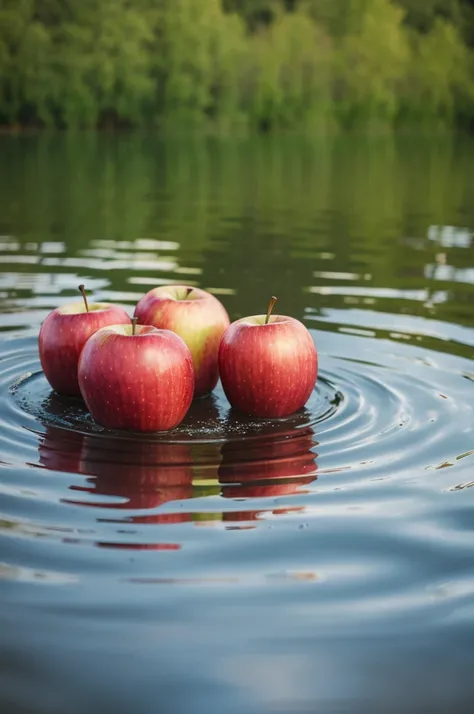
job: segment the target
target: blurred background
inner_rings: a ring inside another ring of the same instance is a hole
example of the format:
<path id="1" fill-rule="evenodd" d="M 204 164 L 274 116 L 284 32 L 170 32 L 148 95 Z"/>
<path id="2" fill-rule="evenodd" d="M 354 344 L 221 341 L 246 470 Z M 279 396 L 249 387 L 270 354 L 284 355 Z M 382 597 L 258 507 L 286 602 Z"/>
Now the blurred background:
<path id="1" fill-rule="evenodd" d="M 7 127 L 171 127 L 224 132 L 281 129 L 299 131 L 340 127 L 410 125 L 473 127 L 474 115 L 474 0 L 0 0 L 0 125 Z"/>

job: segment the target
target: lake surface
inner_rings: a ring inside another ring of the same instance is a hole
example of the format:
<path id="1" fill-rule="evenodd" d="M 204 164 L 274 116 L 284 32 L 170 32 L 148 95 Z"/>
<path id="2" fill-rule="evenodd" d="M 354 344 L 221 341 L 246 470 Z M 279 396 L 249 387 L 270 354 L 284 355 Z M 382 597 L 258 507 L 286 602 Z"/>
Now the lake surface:
<path id="1" fill-rule="evenodd" d="M 215 141 L 79 135 L 75 137 L 0 137 L 0 711 L 10 714 L 199 714 L 468 712 L 474 697 L 474 142 L 456 138 L 341 138 L 312 142 L 295 138 Z M 51 392 L 40 370 L 36 344 L 40 324 L 50 310 L 77 297 L 76 286 L 83 281 L 97 300 L 114 301 L 132 310 L 140 296 L 153 286 L 175 282 L 201 286 L 220 297 L 232 319 L 264 311 L 271 294 L 279 295 L 278 312 L 300 318 L 312 333 L 320 355 L 320 376 L 314 393 L 303 412 L 280 422 L 249 420 L 231 412 L 221 389 L 196 404 L 176 432 L 139 438 L 105 431 L 93 423 L 80 401 L 62 399 Z"/>

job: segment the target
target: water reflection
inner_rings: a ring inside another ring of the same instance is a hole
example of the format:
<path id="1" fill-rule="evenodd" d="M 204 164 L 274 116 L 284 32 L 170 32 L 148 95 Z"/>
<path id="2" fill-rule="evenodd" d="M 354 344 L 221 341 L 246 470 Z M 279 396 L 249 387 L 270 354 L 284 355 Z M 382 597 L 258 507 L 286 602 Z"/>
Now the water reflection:
<path id="1" fill-rule="evenodd" d="M 39 460 L 41 465 L 48 469 L 86 476 L 83 485 L 72 484 L 69 488 L 74 493 L 62 502 L 77 506 L 118 511 L 122 515 L 115 517 L 99 516 L 97 521 L 121 524 L 159 524 L 182 523 L 190 520 L 189 513 L 155 513 L 148 515 L 128 515 L 123 511 L 155 511 L 165 503 L 191 498 L 193 491 L 192 453 L 189 446 L 180 444 L 171 445 L 154 443 L 140 439 L 101 438 L 79 434 L 66 433 L 47 425 L 46 432 L 39 445 Z M 148 546 L 137 544 L 137 548 Z"/>
<path id="2" fill-rule="evenodd" d="M 375 309 L 432 315 L 457 323 L 472 324 L 472 316 L 464 304 L 472 301 L 473 223 L 469 178 L 473 144 L 458 145 L 452 138 L 428 142 L 385 137 L 373 142 L 343 137 L 323 141 L 281 140 L 234 142 L 166 142 L 135 137 L 123 141 L 85 137 L 79 142 L 44 139 L 15 143 L 0 140 L 0 157 L 5 168 L 0 177 L 0 257 L 4 272 L 0 278 L 0 301 L 3 311 L 51 308 L 70 298 L 83 278 L 100 299 L 123 300 L 132 305 L 153 285 L 184 280 L 210 289 L 220 295 L 233 318 L 263 310 L 270 292 L 278 288 L 281 310 L 300 317 L 309 308 L 322 314 L 327 307 L 350 309 L 352 304 L 373 305 Z M 413 294 L 440 290 L 439 280 L 452 282 L 453 289 L 443 301 L 412 301 Z M 441 251 L 445 254 L 443 270 L 432 270 Z M 337 291 L 349 282 L 356 290 Z M 377 289 L 390 290 L 389 302 Z M 68 172 L 72 160 L 77 171 Z"/>
<path id="3" fill-rule="evenodd" d="M 312 428 L 297 432 L 290 432 L 272 439 L 259 440 L 255 443 L 249 443 L 243 450 L 241 445 L 233 443 L 224 444 L 221 451 L 222 458 L 218 471 L 219 481 L 222 487 L 222 497 L 244 501 L 255 498 L 272 498 L 306 492 L 304 487 L 317 479 L 317 470 L 314 434 Z M 251 508 L 251 501 L 246 504 L 250 509 L 236 511 L 224 512 L 223 520 L 227 522 L 256 520 L 267 511 L 268 507 L 257 510 Z M 302 511 L 302 507 L 292 507 L 271 508 L 272 515 L 284 514 L 293 511 Z"/>
<path id="4" fill-rule="evenodd" d="M 277 515 L 304 510 L 298 506 L 270 506 L 277 497 L 308 493 L 304 488 L 317 479 L 316 444 L 313 428 L 291 429 L 251 440 L 244 448 L 241 441 L 206 443 L 170 443 L 153 441 L 144 438 L 81 434 L 46 425 L 38 446 L 39 463 L 44 469 L 86 477 L 79 483 L 69 484 L 70 495 L 60 501 L 65 504 L 98 510 L 97 522 L 124 526 L 180 524 L 194 522 L 200 525 L 216 523 L 253 522 L 267 513 Z M 190 500 L 212 494 L 233 501 L 233 508 L 216 509 L 211 513 L 197 511 Z M 192 415 L 199 420 L 217 411 L 212 399 L 197 401 Z M 173 548 L 172 544 L 128 543 L 99 542 L 103 546 L 134 548 Z M 52 394 L 50 402 L 60 411 L 68 400 Z M 264 505 L 254 509 L 251 501 L 269 499 Z M 160 508 L 166 504 L 166 511 Z"/>
<path id="5" fill-rule="evenodd" d="M 427 710 L 468 711 L 455 703 L 473 700 L 469 669 L 473 638 L 473 347 L 474 254 L 473 141 L 454 138 L 340 137 L 309 140 L 287 137 L 218 141 L 181 139 L 163 142 L 156 136 L 81 136 L 0 138 L 0 581 L 0 710 L 63 712 L 154 712 L 158 690 L 172 711 L 320 711 L 381 712 L 390 700 L 394 710 L 409 710 L 392 695 L 393 673 L 402 661 L 407 672 L 401 692 L 419 691 Z M 145 291 L 157 284 L 185 281 L 219 294 L 232 318 L 259 311 L 276 291 L 281 311 L 307 321 L 321 353 L 321 380 L 310 404 L 290 424 L 256 423 L 236 417 L 218 389 L 211 399 L 195 403 L 185 423 L 167 442 L 107 433 L 90 420 L 81 402 L 57 400 L 39 371 L 36 340 L 40 322 L 49 310 L 71 299 L 79 283 L 86 283 L 96 299 L 115 301 L 131 309 Z"/>

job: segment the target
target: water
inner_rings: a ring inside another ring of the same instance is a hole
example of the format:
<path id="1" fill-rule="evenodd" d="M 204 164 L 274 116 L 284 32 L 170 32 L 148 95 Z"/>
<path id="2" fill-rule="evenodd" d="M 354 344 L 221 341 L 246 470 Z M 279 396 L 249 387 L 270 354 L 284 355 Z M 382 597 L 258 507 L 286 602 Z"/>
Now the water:
<path id="1" fill-rule="evenodd" d="M 0 710 L 11 714 L 203 712 L 257 713 L 466 712 L 472 706 L 474 650 L 474 220 L 473 143 L 464 139 L 352 138 L 310 142 L 294 138 L 220 142 L 88 136 L 0 138 Z M 221 390 L 194 405 L 184 423 L 168 436 L 124 437 L 96 426 L 80 402 L 52 394 L 39 368 L 36 340 L 40 323 L 51 309 L 70 300 L 83 281 L 98 299 L 115 301 L 131 310 L 146 289 L 173 281 L 202 286 L 220 297 L 233 319 L 264 310 L 270 294 L 279 295 L 279 311 L 302 319 L 313 334 L 320 356 L 320 379 L 306 409 L 283 422 L 248 420 L 231 411 Z"/>

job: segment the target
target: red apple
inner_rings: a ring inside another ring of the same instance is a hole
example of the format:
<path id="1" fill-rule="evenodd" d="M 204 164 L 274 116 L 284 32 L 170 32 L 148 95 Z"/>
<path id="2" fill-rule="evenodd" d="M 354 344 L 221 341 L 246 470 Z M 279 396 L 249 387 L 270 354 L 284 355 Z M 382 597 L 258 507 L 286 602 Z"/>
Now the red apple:
<path id="1" fill-rule="evenodd" d="M 133 325 L 118 325 L 101 329 L 88 340 L 81 354 L 78 369 L 78 378 L 82 395 L 90 412 L 96 421 L 105 427 L 141 431 L 161 431 L 173 429 L 180 423 L 186 414 L 192 401 L 194 386 L 194 376 L 192 358 L 189 350 L 179 336 L 168 330 L 160 330 L 151 326 L 135 326 L 136 317 Z"/>
<path id="2" fill-rule="evenodd" d="M 77 375 L 78 360 L 81 352 L 88 338 L 98 330 L 103 327 L 116 324 L 130 324 L 131 320 L 128 314 L 120 307 L 105 303 L 88 303 L 85 297 L 84 288 L 80 286 L 84 300 L 80 302 L 69 303 L 52 311 L 46 318 L 41 327 L 39 335 L 39 353 L 42 368 L 47 379 L 54 390 L 58 393 L 73 396 L 80 396 L 80 392 Z"/>
<path id="3" fill-rule="evenodd" d="M 223 388 L 231 406 L 252 416 L 266 418 L 282 418 L 290 415 L 304 406 L 311 394 L 316 382 L 318 366 L 317 352 L 310 334 L 303 324 L 294 318 L 280 315 L 270 316 L 276 298 L 272 298 L 266 315 L 258 315 L 244 318 L 232 323 L 223 336 L 219 351 L 219 369 Z"/>
<path id="4" fill-rule="evenodd" d="M 195 397 L 200 397 L 212 391 L 218 382 L 218 352 L 221 338 L 230 323 L 226 310 L 217 298 L 202 289 L 181 285 L 171 285 L 151 289 L 138 303 L 134 313 L 140 323 L 171 330 L 180 336 L 191 350 L 195 373 Z"/>

